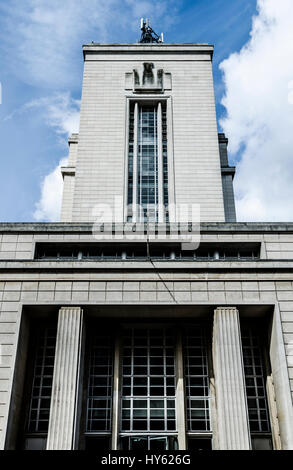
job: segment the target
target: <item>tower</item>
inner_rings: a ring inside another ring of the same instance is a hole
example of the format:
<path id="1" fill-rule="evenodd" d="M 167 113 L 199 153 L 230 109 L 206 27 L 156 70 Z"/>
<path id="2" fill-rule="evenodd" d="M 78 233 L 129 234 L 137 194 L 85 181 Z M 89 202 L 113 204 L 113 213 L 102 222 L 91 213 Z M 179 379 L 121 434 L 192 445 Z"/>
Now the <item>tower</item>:
<path id="1" fill-rule="evenodd" d="M 90 44 L 83 47 L 84 71 L 79 135 L 74 135 L 70 140 L 70 154 L 68 168 L 63 168 L 64 194 L 61 220 L 71 222 L 94 222 L 94 210 L 99 204 L 114 208 L 115 198 L 120 198 L 122 202 L 120 222 L 142 222 L 147 219 L 156 222 L 177 222 L 181 205 L 199 204 L 202 222 L 213 222 L 236 221 L 232 181 L 234 170 L 228 166 L 226 147 L 227 141 L 223 135 L 218 138 L 213 86 L 212 65 L 213 47 L 207 44 L 170 44 L 154 41 L 144 22 L 143 41 L 136 44 Z"/>

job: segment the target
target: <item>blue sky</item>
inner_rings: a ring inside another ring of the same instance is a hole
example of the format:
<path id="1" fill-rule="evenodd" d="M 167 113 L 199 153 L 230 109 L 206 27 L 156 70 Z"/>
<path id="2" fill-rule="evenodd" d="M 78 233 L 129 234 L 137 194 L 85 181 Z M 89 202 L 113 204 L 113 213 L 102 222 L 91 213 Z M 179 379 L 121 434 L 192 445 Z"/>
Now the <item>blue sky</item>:
<path id="1" fill-rule="evenodd" d="M 0 79 L 2 86 L 2 103 L 0 107 L 0 151 L 1 163 L 0 186 L 0 221 L 54 220 L 54 211 L 46 211 L 47 200 L 44 194 L 44 179 L 54 171 L 62 158 L 66 157 L 68 133 L 78 129 L 78 110 L 81 93 L 83 64 L 81 44 L 92 42 L 136 42 L 139 37 L 139 21 L 141 16 L 151 18 L 152 27 L 159 33 L 164 32 L 165 42 L 207 42 L 215 45 L 214 66 L 215 92 L 218 118 L 225 131 L 235 132 L 231 147 L 231 161 L 248 162 L 241 170 L 246 176 L 255 149 L 246 144 L 255 139 L 255 130 L 267 124 L 257 121 L 254 126 L 243 123 L 247 133 L 242 132 L 243 115 L 237 107 L 237 96 L 245 98 L 244 85 L 241 90 L 236 74 L 238 70 L 247 79 L 255 80 L 250 69 L 257 52 L 257 44 L 251 42 L 257 34 L 261 44 L 266 43 L 269 37 L 284 31 L 283 23 L 290 7 L 290 0 L 282 0 L 287 7 L 280 18 L 278 12 L 272 10 L 272 0 L 167 0 L 109 0 L 105 2 L 98 0 L 21 0 L 6 0 L 5 4 L 0 4 Z M 236 189 L 236 195 L 239 200 L 240 218 L 249 218 L 251 207 L 256 208 L 255 198 L 259 199 L 259 211 L 251 218 L 277 220 L 285 201 L 293 200 L 293 192 L 286 193 L 273 212 L 263 213 L 270 205 L 266 200 L 266 190 L 256 195 L 252 186 L 249 194 L 245 192 L 245 183 L 240 174 Z M 282 218 L 290 220 L 291 213 L 289 209 L 282 212 Z M 261 26 L 252 26 L 252 19 L 256 16 Z M 286 69 L 286 84 L 290 83 L 291 72 Z M 285 154 L 291 158 L 288 141 Z M 256 116 L 252 114 L 249 122 L 256 122 Z M 220 103 L 226 95 L 226 108 Z M 287 163 L 281 159 L 281 170 Z M 282 181 L 277 183 L 276 191 L 278 195 L 278 185 L 284 185 Z M 250 154 L 246 155 L 244 150 L 250 148 Z M 274 23 L 280 27 L 276 33 Z M 225 61 L 221 71 L 218 66 Z M 293 106 L 285 112 L 292 112 Z M 256 110 L 252 104 L 252 113 Z"/>

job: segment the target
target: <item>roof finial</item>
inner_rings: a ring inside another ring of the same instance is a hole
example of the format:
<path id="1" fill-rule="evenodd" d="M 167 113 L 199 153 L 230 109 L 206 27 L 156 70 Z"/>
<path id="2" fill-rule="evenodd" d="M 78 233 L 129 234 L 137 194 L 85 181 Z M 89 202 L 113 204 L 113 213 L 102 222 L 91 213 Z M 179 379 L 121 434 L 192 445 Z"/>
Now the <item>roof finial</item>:
<path id="1" fill-rule="evenodd" d="M 141 20 L 141 32 L 142 30 L 141 36 L 140 43 L 162 43 L 163 41 L 163 34 L 162 32 L 160 36 L 156 34 L 149 24 L 149 19 L 146 19 L 146 22 L 142 17 Z"/>

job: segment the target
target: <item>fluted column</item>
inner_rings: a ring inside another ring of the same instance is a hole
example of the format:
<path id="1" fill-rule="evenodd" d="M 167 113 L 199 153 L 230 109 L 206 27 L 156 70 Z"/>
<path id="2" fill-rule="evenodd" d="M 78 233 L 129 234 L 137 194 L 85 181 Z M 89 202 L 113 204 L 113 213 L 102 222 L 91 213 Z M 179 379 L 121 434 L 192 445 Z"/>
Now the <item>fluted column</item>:
<path id="1" fill-rule="evenodd" d="M 250 449 L 250 438 L 246 399 L 241 339 L 240 333 L 239 312 L 235 307 L 218 307 L 214 313 L 213 340 L 213 359 L 215 379 L 218 434 L 219 450 L 243 450 Z"/>
<path id="2" fill-rule="evenodd" d="M 47 450 L 68 450 L 73 449 L 75 426 L 76 404 L 78 384 L 78 376 L 82 327 L 82 311 L 80 307 L 62 307 L 59 311 L 55 358 L 50 413 L 49 426 L 47 442 Z"/>

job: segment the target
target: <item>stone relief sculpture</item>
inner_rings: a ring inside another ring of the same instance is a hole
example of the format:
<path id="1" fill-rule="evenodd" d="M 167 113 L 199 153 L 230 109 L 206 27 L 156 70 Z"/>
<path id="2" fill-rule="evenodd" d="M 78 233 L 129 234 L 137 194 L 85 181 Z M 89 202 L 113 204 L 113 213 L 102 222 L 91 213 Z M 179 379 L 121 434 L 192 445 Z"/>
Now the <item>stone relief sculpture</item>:
<path id="1" fill-rule="evenodd" d="M 147 88 L 162 89 L 162 79 L 163 71 L 162 69 L 158 70 L 153 63 L 146 62 L 142 64 L 142 66 L 138 68 L 133 70 L 134 74 L 134 82 L 135 88 L 140 87 Z"/>
<path id="2" fill-rule="evenodd" d="M 158 88 L 162 88 L 162 74 L 163 70 L 157 70 L 152 62 L 144 62 L 140 68 L 134 69 L 134 75 L 135 85 L 141 86 Z"/>
<path id="3" fill-rule="evenodd" d="M 131 72 L 125 73 L 125 89 L 140 93 L 144 92 L 145 93 L 149 92 L 158 93 L 168 90 L 172 89 L 171 78 L 171 73 L 167 73 L 162 69 L 157 69 L 154 63 L 149 62 L 145 62 L 136 68 Z"/>

